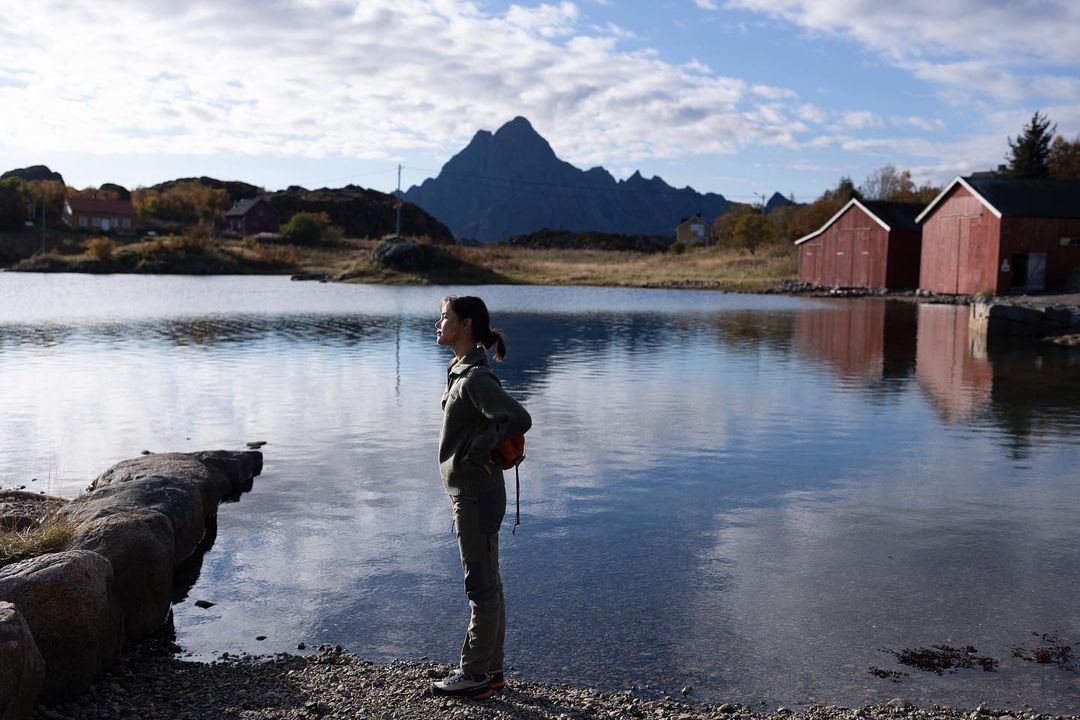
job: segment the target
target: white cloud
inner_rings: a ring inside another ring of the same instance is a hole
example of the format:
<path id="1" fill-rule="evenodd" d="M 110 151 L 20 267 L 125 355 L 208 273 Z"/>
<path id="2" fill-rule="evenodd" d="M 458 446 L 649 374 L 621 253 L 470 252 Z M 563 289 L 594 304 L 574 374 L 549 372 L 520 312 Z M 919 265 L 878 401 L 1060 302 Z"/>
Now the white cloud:
<path id="1" fill-rule="evenodd" d="M 898 127 L 913 127 L 917 129 L 929 132 L 940 132 L 945 130 L 946 125 L 941 119 L 930 119 L 917 116 L 895 116 L 888 118 L 891 124 Z"/>
<path id="2" fill-rule="evenodd" d="M 727 7 L 753 10 L 783 19 L 816 34 L 851 38 L 921 78 L 962 90 L 951 98 L 961 105 L 970 103 L 972 98 L 985 97 L 1008 101 L 1044 96 L 1080 99 L 1080 84 L 1072 70 L 1062 75 L 1059 68 L 1080 65 L 1080 4 L 1072 0 L 1034 0 L 1027 2 L 985 2 L 981 0 L 913 0 L 883 4 L 873 0 L 728 0 Z"/>
<path id="3" fill-rule="evenodd" d="M 881 128 L 884 124 L 880 117 L 874 113 L 866 111 L 843 111 L 835 114 L 837 125 L 842 128 L 856 129 L 871 128 Z"/>
<path id="4" fill-rule="evenodd" d="M 48 151 L 207 154 L 385 157 L 415 149 L 455 150 L 479 128 L 494 128 L 516 115 L 526 115 L 569 161 L 582 164 L 670 157 L 691 153 L 731 153 L 751 143 L 786 141 L 791 137 L 791 112 L 780 105 L 766 112 L 752 103 L 759 98 L 780 102 L 796 96 L 784 87 L 749 86 L 740 79 L 716 74 L 701 62 L 680 66 L 666 61 L 654 50 L 623 50 L 624 29 L 586 27 L 577 6 L 569 2 L 511 7 L 501 15 L 461 0 L 277 0 L 270 7 L 256 0 L 128 3 L 116 0 L 82 4 L 51 0 L 11 6 L 0 46 L 0 130 L 9 146 Z"/>
<path id="5" fill-rule="evenodd" d="M 695 5 L 700 8 L 706 10 L 714 11 L 720 9 L 720 7 L 716 1 L 717 0 L 694 0 Z"/>

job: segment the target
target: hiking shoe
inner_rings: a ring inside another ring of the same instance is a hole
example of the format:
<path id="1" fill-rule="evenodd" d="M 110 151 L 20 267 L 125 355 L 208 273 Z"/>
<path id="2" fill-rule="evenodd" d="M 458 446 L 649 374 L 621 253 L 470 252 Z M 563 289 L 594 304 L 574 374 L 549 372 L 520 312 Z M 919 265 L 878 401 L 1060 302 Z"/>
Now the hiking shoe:
<path id="1" fill-rule="evenodd" d="M 503 670 L 496 671 L 490 672 L 488 676 L 489 682 L 489 686 L 492 691 L 499 691 L 504 690 L 507 684 Z"/>
<path id="2" fill-rule="evenodd" d="M 443 680 L 432 683 L 431 689 L 434 694 L 440 696 L 467 698 L 477 700 L 487 699 L 494 694 L 490 687 L 488 676 L 472 676 L 459 669 L 452 672 L 448 677 Z"/>

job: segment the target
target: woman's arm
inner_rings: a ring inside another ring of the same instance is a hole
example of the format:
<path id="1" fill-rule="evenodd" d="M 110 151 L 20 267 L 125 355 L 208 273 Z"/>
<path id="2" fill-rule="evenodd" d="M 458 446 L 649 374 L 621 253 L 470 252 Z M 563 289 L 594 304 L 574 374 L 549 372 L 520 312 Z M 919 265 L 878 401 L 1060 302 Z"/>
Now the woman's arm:
<path id="1" fill-rule="evenodd" d="M 470 371 L 463 389 L 465 394 L 480 413 L 491 421 L 474 438 L 466 456 L 469 461 L 482 466 L 490 460 L 491 454 L 495 447 L 511 437 L 523 434 L 530 429 L 532 422 L 531 417 L 524 407 L 505 391 L 496 377 L 488 368 Z"/>

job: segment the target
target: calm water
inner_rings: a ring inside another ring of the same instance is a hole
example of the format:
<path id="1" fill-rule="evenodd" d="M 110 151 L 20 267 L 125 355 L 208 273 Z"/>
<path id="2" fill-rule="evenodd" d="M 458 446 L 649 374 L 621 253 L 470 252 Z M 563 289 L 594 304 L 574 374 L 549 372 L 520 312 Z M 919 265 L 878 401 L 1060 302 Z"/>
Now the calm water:
<path id="1" fill-rule="evenodd" d="M 902 696 L 914 701 L 1080 711 L 1080 674 L 1011 657 L 1013 647 L 1039 647 L 1037 631 L 1080 645 L 1080 524 L 1080 354 L 1047 346 L 1003 353 L 970 344 L 964 308 L 639 290 L 492 287 L 480 289 L 511 341 L 511 357 L 498 372 L 535 417 L 523 474 L 522 528 L 502 541 L 509 619 L 508 660 L 526 677 L 656 693 L 693 685 L 695 699 L 793 705 L 822 701 L 857 705 Z M 449 512 L 434 465 L 446 352 L 433 343 L 433 323 L 444 288 L 397 288 L 295 283 L 279 278 L 157 278 L 0 275 L 0 482 L 73 497 L 111 463 L 141 452 L 243 447 L 245 441 L 266 440 L 266 471 L 240 503 L 221 507 L 219 534 L 188 597 L 176 606 L 177 639 L 195 658 L 230 652 L 267 653 L 330 642 L 371 659 L 455 659 L 467 615 Z M 997 671 L 967 670 L 937 675 L 901 666 L 888 651 L 935 645 L 972 646 L 1001 662 Z M 910 673 L 896 682 L 871 676 L 870 666 Z M 197 598 L 218 603 L 208 611 L 193 607 Z"/>

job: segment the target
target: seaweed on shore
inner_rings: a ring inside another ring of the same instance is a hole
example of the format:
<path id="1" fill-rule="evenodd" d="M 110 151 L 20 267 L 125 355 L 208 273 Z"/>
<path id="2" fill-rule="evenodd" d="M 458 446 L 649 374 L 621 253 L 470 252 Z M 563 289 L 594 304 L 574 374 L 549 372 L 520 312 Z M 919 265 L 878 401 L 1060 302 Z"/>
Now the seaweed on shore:
<path id="1" fill-rule="evenodd" d="M 1076 673 L 1080 673 L 1079 660 L 1074 656 L 1071 645 L 1057 636 L 1047 633 L 1031 632 L 1032 635 L 1042 640 L 1046 645 L 1040 646 L 1030 650 L 1022 646 L 1017 646 L 1012 649 L 1012 656 L 1031 662 L 1042 664 L 1052 664 L 1062 669 Z"/>
<path id="2" fill-rule="evenodd" d="M 979 666 L 984 672 L 993 672 L 999 664 L 998 660 L 990 657 L 977 655 L 977 649 L 970 645 L 958 648 L 947 645 L 935 645 L 929 648 L 906 648 L 900 651 L 896 651 L 883 648 L 883 651 L 893 655 L 903 665 L 935 673 L 940 675 L 944 672 L 954 673 L 959 669 L 972 669 Z"/>
<path id="3" fill-rule="evenodd" d="M 870 666 L 868 672 L 875 677 L 883 679 L 890 679 L 894 682 L 900 682 L 902 677 L 911 677 L 908 673 L 900 671 L 882 669 L 875 666 Z"/>

